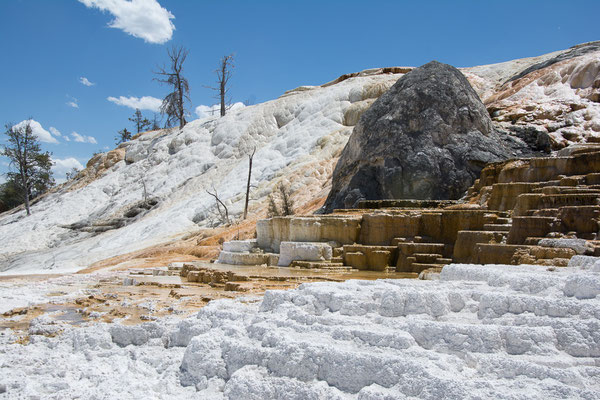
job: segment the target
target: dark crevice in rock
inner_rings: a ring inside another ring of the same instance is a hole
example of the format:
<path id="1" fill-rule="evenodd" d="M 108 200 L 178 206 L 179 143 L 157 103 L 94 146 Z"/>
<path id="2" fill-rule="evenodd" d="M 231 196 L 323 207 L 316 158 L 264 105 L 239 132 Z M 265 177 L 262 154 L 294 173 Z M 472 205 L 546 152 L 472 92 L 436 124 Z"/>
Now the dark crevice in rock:
<path id="1" fill-rule="evenodd" d="M 144 216 L 148 212 L 159 204 L 159 200 L 155 198 L 151 198 L 149 199 L 140 201 L 135 203 L 129 207 L 118 216 L 105 219 L 100 219 L 92 217 L 86 219 L 69 225 L 62 225 L 61 227 L 77 231 L 97 234 L 111 230 L 118 229 L 128 225 L 136 221 Z"/>

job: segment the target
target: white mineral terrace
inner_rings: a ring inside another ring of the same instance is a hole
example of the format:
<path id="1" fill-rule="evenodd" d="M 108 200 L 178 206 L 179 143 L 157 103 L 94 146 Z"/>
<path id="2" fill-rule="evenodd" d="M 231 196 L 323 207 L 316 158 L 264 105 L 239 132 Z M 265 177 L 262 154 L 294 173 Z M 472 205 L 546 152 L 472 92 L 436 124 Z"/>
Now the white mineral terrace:
<path id="1" fill-rule="evenodd" d="M 255 298 L 212 301 L 195 316 L 179 322 L 166 318 L 136 326 L 97 324 L 76 328 L 66 325 L 55 338 L 42 335 L 57 328 L 43 318 L 32 321 L 29 346 L 14 344 L 10 333 L 0 335 L 0 384 L 6 391 L 0 398 L 142 398 L 255 399 L 278 398 L 301 399 L 497 398 L 582 399 L 600 398 L 600 259 L 576 255 L 568 268 L 494 265 L 451 265 L 444 268 L 439 281 L 397 280 L 330 282 L 304 284 L 296 290 L 267 292 L 262 300 Z"/>

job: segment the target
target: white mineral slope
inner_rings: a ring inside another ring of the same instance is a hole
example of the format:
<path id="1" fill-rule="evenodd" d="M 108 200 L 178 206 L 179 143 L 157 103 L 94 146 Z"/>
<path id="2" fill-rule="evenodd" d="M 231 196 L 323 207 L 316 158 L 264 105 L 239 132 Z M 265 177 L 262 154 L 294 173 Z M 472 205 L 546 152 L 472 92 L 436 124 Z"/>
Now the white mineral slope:
<path id="1" fill-rule="evenodd" d="M 65 329 L 64 333 L 52 338 L 39 335 L 55 328 L 40 320 L 32 324 L 30 345 L 11 344 L 9 336 L 0 336 L 0 382 L 7 390 L 0 398 L 156 398 L 251 399 L 466 399 L 496 398 L 505 399 L 600 399 L 600 259 L 577 256 L 571 267 L 552 270 L 542 266 L 470 265 L 451 265 L 444 268 L 439 281 L 395 280 L 331 282 L 305 284 L 292 291 L 268 291 L 261 302 L 238 300 L 213 301 L 195 316 L 175 324 L 164 320 L 132 327 L 114 324 Z"/>
<path id="2" fill-rule="evenodd" d="M 364 74 L 328 87 L 303 87 L 287 93 L 279 99 L 233 111 L 222 118 L 210 117 L 189 122 L 183 130 L 175 129 L 150 132 L 122 145 L 125 150 L 125 158 L 114 165 L 99 178 L 84 186 L 70 191 L 65 188 L 48 196 L 34 205 L 31 216 L 24 218 L 24 212 L 0 215 L 0 274 L 76 272 L 96 261 L 165 241 L 176 235 L 181 235 L 212 222 L 216 201 L 205 191 L 214 187 L 234 218 L 242 213 L 248 170 L 248 153 L 256 147 L 252 172 L 253 182 L 251 209 L 257 209 L 280 180 L 290 181 L 298 204 L 311 200 L 328 183 L 338 153 L 345 144 L 360 113 L 399 78 L 400 74 Z M 128 226 L 94 235 L 61 227 L 81 221 L 93 224 L 123 216 L 123 212 L 142 199 L 145 184 L 148 196 L 160 199 L 159 205 Z"/>
<path id="3" fill-rule="evenodd" d="M 600 136 L 600 47 L 598 42 L 594 42 L 537 57 L 484 66 L 462 69 L 464 73 L 492 114 L 493 121 L 499 126 L 509 131 L 525 127 L 532 127 L 539 131 L 549 133 L 555 148 L 575 142 L 597 141 Z M 560 60 L 554 64 L 535 70 L 517 79 L 521 72 L 535 65 L 547 62 L 552 59 Z M 581 50 L 588 48 L 587 52 Z"/>

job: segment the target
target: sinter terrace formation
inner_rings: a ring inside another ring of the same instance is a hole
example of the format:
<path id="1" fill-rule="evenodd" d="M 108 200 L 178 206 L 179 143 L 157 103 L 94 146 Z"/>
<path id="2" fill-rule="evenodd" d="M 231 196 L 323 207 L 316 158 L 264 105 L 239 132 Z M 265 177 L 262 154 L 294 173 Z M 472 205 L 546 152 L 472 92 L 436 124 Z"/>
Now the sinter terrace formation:
<path id="1" fill-rule="evenodd" d="M 570 149 L 560 156 L 506 161 L 487 166 L 463 202 L 424 200 L 400 200 L 360 201 L 356 209 L 337 210 L 331 215 L 280 217 L 259 221 L 257 225 L 257 240 L 226 243 L 219 259 L 228 263 L 251 264 L 263 263 L 298 266 L 304 268 L 322 268 L 391 271 L 419 274 L 424 271 L 439 271 L 443 265 L 453 262 L 491 264 L 536 264 L 566 266 L 570 258 L 576 254 L 600 256 L 600 241 L 596 241 L 600 223 L 600 146 L 588 145 Z"/>

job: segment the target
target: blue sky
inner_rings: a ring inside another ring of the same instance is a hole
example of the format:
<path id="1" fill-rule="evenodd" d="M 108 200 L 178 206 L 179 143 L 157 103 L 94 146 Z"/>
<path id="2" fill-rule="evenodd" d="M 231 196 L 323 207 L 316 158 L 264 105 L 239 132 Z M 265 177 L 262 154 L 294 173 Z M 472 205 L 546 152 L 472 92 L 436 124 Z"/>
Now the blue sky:
<path id="1" fill-rule="evenodd" d="M 256 102 L 270 100 L 297 86 L 322 84 L 344 73 L 385 66 L 419 66 L 433 59 L 459 67 L 493 63 L 542 54 L 600 38 L 597 21 L 600 10 L 600 1 L 419 1 L 258 1 L 244 1 L 122 0 L 0 0 L 0 51 L 4 58 L 0 65 L 0 123 L 17 123 L 31 117 L 38 122 L 46 138 L 42 148 L 52 152 L 57 164 L 56 175 L 59 180 L 72 165 L 84 164 L 94 152 L 113 148 L 116 132 L 122 128 L 134 129 L 128 119 L 135 110 L 107 99 L 125 96 L 131 105 L 141 104 L 149 108 L 156 107 L 156 101 L 134 102 L 145 96 L 161 99 L 169 89 L 153 81 L 152 71 L 167 62 L 166 47 L 181 44 L 190 50 L 183 70 L 190 83 L 192 103 L 189 108 L 193 116 L 196 106 L 215 104 L 214 93 L 202 86 L 214 84 L 214 70 L 223 55 L 235 53 L 235 65 L 231 93 L 234 102 L 250 99 Z M 6 172 L 6 158 L 1 158 L 0 172 Z M 151 119 L 152 110 L 142 110 Z"/>

